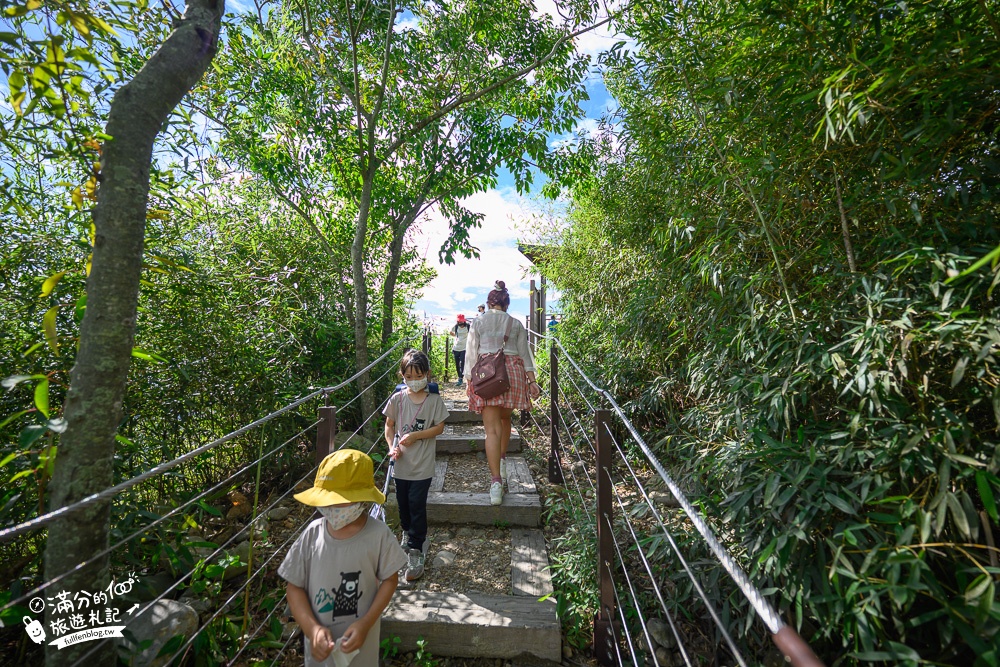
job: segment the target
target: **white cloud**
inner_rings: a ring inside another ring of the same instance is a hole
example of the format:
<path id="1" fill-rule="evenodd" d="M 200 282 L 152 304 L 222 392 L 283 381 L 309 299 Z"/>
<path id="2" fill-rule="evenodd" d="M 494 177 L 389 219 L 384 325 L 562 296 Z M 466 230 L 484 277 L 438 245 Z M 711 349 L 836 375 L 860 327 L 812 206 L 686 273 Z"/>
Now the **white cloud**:
<path id="1" fill-rule="evenodd" d="M 617 41 L 627 41 L 628 48 L 635 43 L 625 36 L 613 31 L 612 24 L 605 24 L 600 27 L 582 34 L 575 38 L 576 49 L 579 53 L 590 56 L 594 63 L 599 54 L 610 49 Z M 549 15 L 555 24 L 559 25 L 563 23 L 554 0 L 536 0 L 536 9 L 535 16 Z M 620 9 L 620 3 L 613 0 L 605 5 L 613 11 Z M 608 17 L 607 12 L 602 10 L 598 14 L 596 20 L 600 21 Z"/>
<path id="2" fill-rule="evenodd" d="M 518 195 L 512 189 L 476 193 L 463 201 L 464 205 L 472 211 L 486 214 L 481 227 L 470 232 L 471 243 L 480 249 L 480 259 L 457 258 L 454 265 L 442 265 L 437 262 L 438 250 L 448 235 L 448 223 L 437 210 L 433 210 L 417 231 L 415 240 L 428 261 L 439 274 L 424 291 L 423 298 L 414 304 L 413 311 L 421 316 L 424 312 L 441 326 L 454 322 L 456 314 L 462 313 L 469 317 L 476 315 L 476 306 L 485 303 L 487 294 L 493 287 L 495 280 L 504 280 L 512 300 L 509 312 L 523 321 L 528 312 L 529 280 L 539 278 L 537 271 L 517 249 L 517 221 L 527 215 L 532 203 Z"/>

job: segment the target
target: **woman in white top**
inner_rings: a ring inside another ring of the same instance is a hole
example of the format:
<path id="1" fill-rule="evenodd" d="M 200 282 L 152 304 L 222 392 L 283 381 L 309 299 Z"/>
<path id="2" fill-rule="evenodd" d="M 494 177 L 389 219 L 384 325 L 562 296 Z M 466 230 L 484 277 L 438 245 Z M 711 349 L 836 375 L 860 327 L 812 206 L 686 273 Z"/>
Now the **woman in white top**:
<path id="1" fill-rule="evenodd" d="M 530 400 L 538 397 L 540 389 L 535 380 L 535 369 L 524 326 L 505 312 L 511 301 L 503 281 L 497 281 L 487 300 L 488 310 L 473 322 L 466 345 L 466 361 L 464 374 L 469 398 L 469 409 L 482 414 L 486 435 L 485 447 L 492 480 L 490 491 L 491 504 L 501 505 L 503 493 L 502 483 L 507 478 L 506 454 L 511 434 L 511 414 L 514 409 L 525 410 L 530 408 Z M 470 374 L 480 355 L 499 351 L 504 346 L 506 368 L 511 387 L 505 393 L 490 399 L 482 399 L 477 394 Z M 507 324 L 511 324 L 509 337 L 505 347 L 503 339 Z"/>

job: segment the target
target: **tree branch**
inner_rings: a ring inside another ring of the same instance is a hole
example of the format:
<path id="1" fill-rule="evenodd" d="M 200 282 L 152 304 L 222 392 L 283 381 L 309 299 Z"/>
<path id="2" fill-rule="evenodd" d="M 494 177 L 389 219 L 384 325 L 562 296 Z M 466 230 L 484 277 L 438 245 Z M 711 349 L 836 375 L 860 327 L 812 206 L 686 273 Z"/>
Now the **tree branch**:
<path id="1" fill-rule="evenodd" d="M 547 54 L 504 78 L 474 92 L 462 95 L 447 104 L 437 111 L 418 122 L 408 130 L 403 132 L 386 150 L 382 158 L 386 159 L 390 156 L 417 133 L 457 108 L 474 101 L 524 76 L 545 64 L 553 58 L 564 44 L 578 36 L 595 29 L 610 22 L 613 17 L 609 17 L 599 22 L 565 35 L 557 39 Z"/>

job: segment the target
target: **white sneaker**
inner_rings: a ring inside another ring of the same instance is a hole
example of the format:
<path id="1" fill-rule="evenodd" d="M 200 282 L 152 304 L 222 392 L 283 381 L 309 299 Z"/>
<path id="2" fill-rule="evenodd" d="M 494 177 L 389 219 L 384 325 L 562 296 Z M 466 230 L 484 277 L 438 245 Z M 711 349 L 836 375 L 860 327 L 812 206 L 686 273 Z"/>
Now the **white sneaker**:
<path id="1" fill-rule="evenodd" d="M 502 504 L 503 492 L 502 482 L 493 482 L 490 489 L 490 496 L 491 504 L 495 506 Z"/>
<path id="2" fill-rule="evenodd" d="M 507 472 L 507 462 L 506 458 L 500 458 L 499 472 L 500 476 L 503 481 L 506 482 L 508 477 Z"/>

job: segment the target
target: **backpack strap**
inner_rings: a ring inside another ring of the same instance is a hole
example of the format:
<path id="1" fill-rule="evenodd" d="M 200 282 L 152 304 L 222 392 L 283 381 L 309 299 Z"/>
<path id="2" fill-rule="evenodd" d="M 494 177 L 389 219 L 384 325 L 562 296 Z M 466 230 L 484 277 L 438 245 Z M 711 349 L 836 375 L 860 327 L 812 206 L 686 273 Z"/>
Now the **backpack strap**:
<path id="1" fill-rule="evenodd" d="M 508 314 L 508 321 L 506 326 L 505 333 L 503 339 L 503 344 L 500 350 L 504 350 L 508 340 L 514 318 Z"/>

